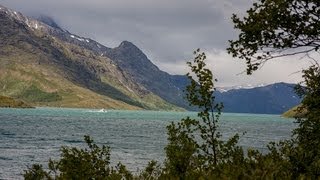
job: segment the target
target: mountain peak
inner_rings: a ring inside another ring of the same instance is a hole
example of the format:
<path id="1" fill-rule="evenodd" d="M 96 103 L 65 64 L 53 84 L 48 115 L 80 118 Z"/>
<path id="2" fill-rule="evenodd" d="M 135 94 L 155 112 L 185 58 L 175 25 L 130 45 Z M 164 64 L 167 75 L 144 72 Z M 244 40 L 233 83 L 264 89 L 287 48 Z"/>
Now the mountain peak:
<path id="1" fill-rule="evenodd" d="M 131 60 L 132 58 L 147 61 L 149 61 L 145 54 L 135 45 L 131 42 L 127 41 L 122 41 L 118 47 L 117 47 L 113 49 L 115 50 L 128 55 L 128 57 L 129 55 Z"/>
<path id="2" fill-rule="evenodd" d="M 122 41 L 118 47 L 127 48 L 137 48 L 132 42 L 126 41 Z"/>

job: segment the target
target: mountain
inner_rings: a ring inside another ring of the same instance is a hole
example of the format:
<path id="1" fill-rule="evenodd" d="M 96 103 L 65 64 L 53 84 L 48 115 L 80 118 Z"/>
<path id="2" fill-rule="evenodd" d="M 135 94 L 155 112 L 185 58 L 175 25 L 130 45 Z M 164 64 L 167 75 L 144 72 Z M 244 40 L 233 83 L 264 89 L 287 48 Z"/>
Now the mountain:
<path id="1" fill-rule="evenodd" d="M 128 73 L 132 79 L 154 94 L 155 94 L 171 104 L 188 109 L 190 108 L 187 102 L 184 98 L 184 93 L 183 91 L 188 81 L 187 77 L 183 75 L 171 75 L 166 72 L 162 71 L 149 60 L 147 56 L 137 47 L 133 43 L 126 41 L 121 42 L 119 46 L 114 48 L 110 48 L 103 45 L 91 39 L 86 38 L 75 35 L 63 30 L 60 28 L 57 29 L 55 28 L 47 31 L 51 36 L 56 37 L 66 42 L 71 43 L 91 51 L 99 55 L 110 59 L 122 70 Z M 48 24 L 46 20 L 44 23 Z"/>
<path id="2" fill-rule="evenodd" d="M 76 45 L 91 51 L 99 55 L 110 59 L 122 70 L 129 74 L 130 77 L 136 82 L 141 85 L 149 91 L 166 101 L 177 106 L 182 107 L 186 109 L 190 109 L 190 108 L 187 102 L 184 98 L 184 93 L 183 91 L 188 81 L 187 77 L 183 75 L 171 75 L 161 70 L 151 62 L 143 52 L 137 47 L 133 43 L 126 41 L 121 42 L 119 46 L 114 48 L 110 48 L 103 45 L 91 39 L 78 36 L 67 31 L 65 31 L 60 28 L 55 28 L 56 24 L 48 30 L 45 31 L 52 36 L 58 38 L 63 41 Z M 52 20 L 48 22 L 46 19 L 40 18 L 41 21 L 48 25 L 57 23 L 52 23 Z"/>
<path id="3" fill-rule="evenodd" d="M 141 84 L 148 90 L 159 96 L 165 100 L 180 107 L 189 108 L 188 104 L 184 98 L 184 93 L 183 91 L 186 86 L 188 82 L 187 77 L 178 75 L 174 76 L 162 71 L 150 61 L 144 53 L 132 43 L 127 41 L 123 41 L 118 47 L 111 49 L 105 50 L 105 55 L 113 59 L 118 66 L 130 74 L 134 80 Z"/>
<path id="4" fill-rule="evenodd" d="M 30 18 L 0 5 L 0 95 L 9 96 L 23 100 L 32 105 L 37 106 L 80 107 L 101 108 L 134 109 L 177 110 L 191 109 L 184 97 L 184 90 L 189 81 L 186 76 L 176 75 L 171 75 L 159 69 L 139 48 L 129 41 L 123 41 L 118 47 L 112 48 L 107 47 L 91 39 L 75 35 L 60 27 L 52 18 L 45 16 Z M 217 101 L 223 102 L 225 107 L 223 111 L 228 112 L 279 114 L 298 104 L 301 100 L 293 93 L 292 84 L 279 83 L 271 85 L 253 88 L 243 87 L 224 88 L 216 92 Z"/>
<path id="5" fill-rule="evenodd" d="M 247 89 L 233 89 L 226 91 L 217 91 L 215 94 L 217 102 L 223 102 L 224 106 L 223 112 L 249 113 L 277 114 L 281 114 L 286 111 L 295 106 L 301 102 L 301 98 L 298 97 L 294 91 L 294 84 L 282 83 L 275 83 L 275 84 Z"/>
<path id="6" fill-rule="evenodd" d="M 126 72 L 121 69 L 114 61 L 107 57 L 97 53 L 99 48 L 100 44 L 89 39 L 82 38 L 56 27 L 52 22 L 47 24 L 25 16 L 18 12 L 0 6 L 0 81 L 0 94 L 17 98 L 24 100 L 32 105 L 43 106 L 80 107 L 105 108 L 130 109 L 152 109 L 175 110 L 181 109 L 167 102 L 138 83 Z"/>

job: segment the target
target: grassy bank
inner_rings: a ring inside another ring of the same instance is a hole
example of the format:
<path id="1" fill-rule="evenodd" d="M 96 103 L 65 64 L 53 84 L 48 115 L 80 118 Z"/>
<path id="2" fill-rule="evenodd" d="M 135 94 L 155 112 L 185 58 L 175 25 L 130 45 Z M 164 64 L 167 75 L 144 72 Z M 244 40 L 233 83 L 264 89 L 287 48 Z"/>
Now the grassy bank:
<path id="1" fill-rule="evenodd" d="M 305 117 L 305 116 L 307 112 L 304 110 L 301 111 L 303 112 L 299 112 L 298 108 L 300 107 L 299 105 L 294 107 L 282 114 L 283 117 L 290 118 L 300 118 Z"/>
<path id="2" fill-rule="evenodd" d="M 0 107 L 11 108 L 33 108 L 33 107 L 29 105 L 22 101 L 13 99 L 14 98 L 4 96 L 0 96 Z"/>

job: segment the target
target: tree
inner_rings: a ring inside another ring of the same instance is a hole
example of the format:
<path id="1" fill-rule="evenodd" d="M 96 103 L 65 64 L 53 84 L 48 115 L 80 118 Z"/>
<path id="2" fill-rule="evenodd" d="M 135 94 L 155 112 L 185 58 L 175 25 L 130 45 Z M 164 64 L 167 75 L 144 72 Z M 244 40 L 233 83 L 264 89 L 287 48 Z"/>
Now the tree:
<path id="1" fill-rule="evenodd" d="M 296 153 L 291 156 L 291 160 L 296 164 L 294 171 L 303 174 L 313 177 L 320 177 L 320 69 L 319 65 L 314 65 L 303 71 L 304 83 L 307 86 L 298 86 L 297 89 L 298 94 L 304 97 L 301 106 L 298 110 L 307 112 L 304 118 L 297 118 L 298 127 L 293 132 L 297 146 L 294 152 Z"/>
<path id="2" fill-rule="evenodd" d="M 247 16 L 242 19 L 238 18 L 237 15 L 233 15 L 232 19 L 235 25 L 235 28 L 241 30 L 238 40 L 230 41 L 230 46 L 227 50 L 232 55 L 246 60 L 247 66 L 247 74 L 251 74 L 254 71 L 262 64 L 271 59 L 285 56 L 296 55 L 301 55 L 309 57 L 315 61 L 315 64 L 303 71 L 304 87 L 298 86 L 297 91 L 303 98 L 302 104 L 298 111 L 305 111 L 305 117 L 301 118 L 297 118 L 298 127 L 293 132 L 292 139 L 275 144 L 275 142 L 269 146 L 270 152 L 264 156 L 265 160 L 278 164 L 281 168 L 280 172 L 284 172 L 283 177 L 299 178 L 306 179 L 316 179 L 320 177 L 320 71 L 318 61 L 310 57 L 310 53 L 319 53 L 320 43 L 320 0 L 259 0 L 259 3 L 254 3 L 252 8 L 247 11 Z"/>
<path id="3" fill-rule="evenodd" d="M 26 172 L 25 170 L 24 177 L 27 180 L 41 180 L 46 179 L 50 180 L 52 179 L 49 173 L 45 171 L 41 165 L 37 164 L 33 164 L 31 168 L 29 168 Z"/>
<path id="4" fill-rule="evenodd" d="M 251 74 L 253 71 L 257 70 L 260 65 L 271 59 L 291 55 L 299 55 L 308 56 L 314 52 L 319 52 L 320 44 L 320 0 L 258 0 L 258 2 L 253 4 L 253 7 L 247 11 L 247 16 L 241 19 L 235 14 L 232 17 L 235 29 L 241 30 L 237 40 L 231 40 L 230 45 L 227 52 L 235 57 L 246 60 L 247 66 L 247 74 Z"/>
<path id="5" fill-rule="evenodd" d="M 98 147 L 89 136 L 85 136 L 84 138 L 89 148 L 81 149 L 74 147 L 61 147 L 61 159 L 54 161 L 50 159 L 48 165 L 50 171 L 46 172 L 41 165 L 34 164 L 32 167 L 25 171 L 24 176 L 25 180 L 42 179 L 120 179 L 124 178 L 129 179 L 133 179 L 132 174 L 120 163 L 115 167 L 110 167 L 110 148 L 106 146 Z"/>
<path id="6" fill-rule="evenodd" d="M 187 86 L 186 93 L 186 98 L 190 104 L 199 108 L 198 119 L 193 119 L 189 117 L 183 119 L 177 124 L 173 123 L 167 127 L 168 131 L 168 140 L 169 142 L 165 149 L 166 153 L 165 171 L 174 177 L 177 177 L 181 179 L 190 178 L 209 177 L 210 174 L 215 174 L 219 166 L 226 163 L 232 163 L 236 161 L 242 161 L 244 158 L 242 149 L 237 144 L 239 137 L 237 134 L 226 141 L 222 140 L 221 135 L 218 129 L 218 123 L 222 107 L 223 107 L 221 103 L 215 103 L 214 93 L 215 89 L 214 84 L 217 80 L 213 76 L 212 72 L 206 68 L 206 64 L 205 61 L 206 57 L 205 53 L 200 53 L 200 49 L 198 49 L 194 52 L 195 56 L 194 61 L 187 63 L 194 74 L 187 74 L 191 84 Z"/>

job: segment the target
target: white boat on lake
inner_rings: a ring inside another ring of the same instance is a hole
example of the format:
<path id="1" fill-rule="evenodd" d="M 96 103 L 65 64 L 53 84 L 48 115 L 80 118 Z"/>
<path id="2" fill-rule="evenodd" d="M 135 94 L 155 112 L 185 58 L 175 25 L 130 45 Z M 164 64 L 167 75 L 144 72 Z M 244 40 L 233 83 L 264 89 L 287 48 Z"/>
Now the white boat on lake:
<path id="1" fill-rule="evenodd" d="M 107 112 L 107 110 L 105 109 L 101 109 L 97 112 Z"/>

